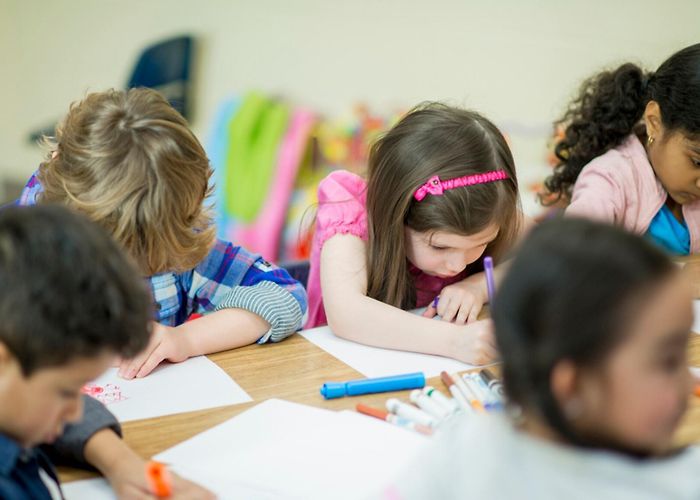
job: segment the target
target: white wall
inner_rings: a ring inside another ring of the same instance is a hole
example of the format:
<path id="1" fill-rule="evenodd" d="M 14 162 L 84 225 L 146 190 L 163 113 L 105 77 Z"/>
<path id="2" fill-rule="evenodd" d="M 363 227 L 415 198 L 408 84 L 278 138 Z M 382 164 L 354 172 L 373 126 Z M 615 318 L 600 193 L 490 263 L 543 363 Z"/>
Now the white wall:
<path id="1" fill-rule="evenodd" d="M 342 114 L 359 100 L 380 111 L 409 106 L 423 100 L 447 100 L 479 109 L 512 133 L 516 158 L 523 165 L 539 163 L 548 125 L 559 114 L 581 80 L 600 67 L 632 60 L 653 68 L 674 51 L 700 40 L 700 2 L 696 0 L 634 1 L 623 0 L 557 1 L 506 0 L 487 2 L 448 0 L 228 0 L 0 0 L 0 133 L 0 173 L 19 179 L 26 177 L 41 159 L 38 149 L 26 143 L 27 132 L 61 117 L 70 102 L 81 97 L 86 91 L 123 86 L 142 47 L 166 36 L 188 32 L 200 39 L 194 129 L 204 138 L 217 104 L 230 93 L 257 88 L 282 95 L 327 114 Z"/>

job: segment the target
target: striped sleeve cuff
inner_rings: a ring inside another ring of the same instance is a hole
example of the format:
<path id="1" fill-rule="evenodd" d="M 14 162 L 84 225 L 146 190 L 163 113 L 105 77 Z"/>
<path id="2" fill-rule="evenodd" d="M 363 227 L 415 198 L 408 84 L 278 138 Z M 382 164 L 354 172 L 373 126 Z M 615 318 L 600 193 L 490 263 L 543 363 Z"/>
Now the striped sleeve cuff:
<path id="1" fill-rule="evenodd" d="M 229 308 L 238 308 L 246 310 L 258 315 L 267 321 L 272 327 L 256 342 L 260 344 L 268 342 L 279 342 L 301 328 L 302 322 L 302 313 L 301 306 L 291 293 L 280 286 L 270 281 L 262 281 L 252 286 L 236 286 L 215 309 L 219 310 Z"/>

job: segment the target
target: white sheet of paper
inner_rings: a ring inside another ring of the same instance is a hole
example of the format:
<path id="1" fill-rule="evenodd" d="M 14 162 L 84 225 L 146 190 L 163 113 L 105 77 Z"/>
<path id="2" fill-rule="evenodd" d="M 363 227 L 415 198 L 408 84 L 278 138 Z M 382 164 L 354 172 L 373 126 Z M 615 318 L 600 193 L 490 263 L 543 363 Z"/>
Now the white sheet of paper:
<path id="1" fill-rule="evenodd" d="M 66 500 L 116 500 L 116 496 L 106 480 L 102 478 L 97 478 L 93 479 L 81 480 L 67 483 L 62 483 L 61 487 Z"/>
<path id="2" fill-rule="evenodd" d="M 346 364 L 350 366 L 367 377 L 380 377 L 422 371 L 426 377 L 438 376 L 443 369 L 449 373 L 468 370 L 475 367 L 452 359 L 439 356 L 373 347 L 345 340 L 334 335 L 329 327 L 325 326 L 299 332 L 303 337 Z"/>
<path id="3" fill-rule="evenodd" d="M 363 498 L 369 493 L 378 491 L 429 443 L 429 439 L 414 432 L 350 411 L 335 412 L 275 399 L 271 399 L 154 457 L 158 461 L 169 464 L 174 471 L 210 489 L 222 498 L 256 500 L 279 499 L 350 499 Z"/>
<path id="4" fill-rule="evenodd" d="M 692 327 L 692 331 L 698 334 L 700 334 L 700 300 L 694 300 L 693 302 L 694 316 L 694 322 Z"/>
<path id="5" fill-rule="evenodd" d="M 87 386 L 85 390 L 91 395 L 104 403 L 120 422 L 155 417 L 241 403 L 251 401 L 250 396 L 228 375 L 214 363 L 204 356 L 198 356 L 176 364 L 164 363 L 145 378 L 126 380 L 117 375 L 118 368 L 110 368 L 107 372 Z"/>

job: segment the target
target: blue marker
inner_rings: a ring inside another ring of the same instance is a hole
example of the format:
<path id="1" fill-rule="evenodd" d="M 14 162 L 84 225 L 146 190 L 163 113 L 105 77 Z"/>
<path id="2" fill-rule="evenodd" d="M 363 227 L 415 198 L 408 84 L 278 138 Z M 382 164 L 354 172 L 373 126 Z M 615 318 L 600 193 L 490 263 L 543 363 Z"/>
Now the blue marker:
<path id="1" fill-rule="evenodd" d="M 353 380 L 346 382 L 328 382 L 323 385 L 320 390 L 321 395 L 326 399 L 331 399 L 341 397 L 401 390 L 423 388 L 425 385 L 425 375 L 421 372 L 378 378 Z"/>

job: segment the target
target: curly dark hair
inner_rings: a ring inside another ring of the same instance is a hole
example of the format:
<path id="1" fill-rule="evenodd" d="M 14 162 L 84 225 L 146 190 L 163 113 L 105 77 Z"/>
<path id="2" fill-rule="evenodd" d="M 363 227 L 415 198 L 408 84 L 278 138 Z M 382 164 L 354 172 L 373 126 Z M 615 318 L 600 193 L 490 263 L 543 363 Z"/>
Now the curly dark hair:
<path id="1" fill-rule="evenodd" d="M 37 369 L 62 365 L 75 358 L 88 358 L 107 352 L 129 357 L 144 349 L 148 341 L 151 303 L 144 281 L 135 267 L 106 232 L 83 216 L 59 206 L 12 207 L 0 211 L 0 340 L 17 360 L 25 376 L 29 376 Z"/>
<path id="2" fill-rule="evenodd" d="M 572 102 L 562 118 L 555 122 L 555 126 L 565 126 L 564 138 L 555 146 L 555 154 L 559 162 L 555 167 L 553 174 L 546 179 L 544 197 L 550 198 L 552 203 L 561 200 L 570 201 L 576 179 L 582 170 L 590 161 L 622 143 L 638 126 L 648 102 L 656 100 L 661 111 L 662 123 L 667 131 L 681 131 L 692 136 L 700 133 L 700 69 L 700 44 L 694 44 L 672 55 L 654 72 L 647 72 L 635 64 L 627 63 L 614 70 L 602 72 L 585 81 L 582 85 L 577 98 Z"/>

